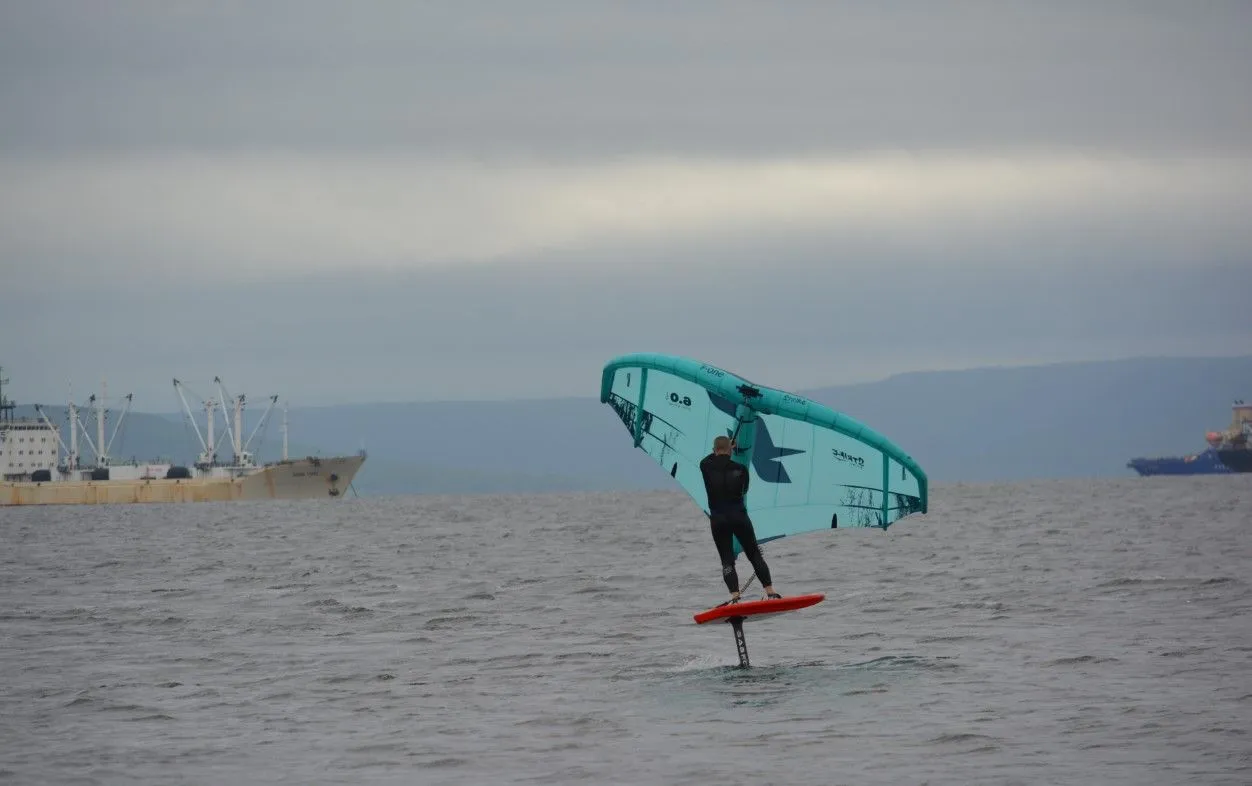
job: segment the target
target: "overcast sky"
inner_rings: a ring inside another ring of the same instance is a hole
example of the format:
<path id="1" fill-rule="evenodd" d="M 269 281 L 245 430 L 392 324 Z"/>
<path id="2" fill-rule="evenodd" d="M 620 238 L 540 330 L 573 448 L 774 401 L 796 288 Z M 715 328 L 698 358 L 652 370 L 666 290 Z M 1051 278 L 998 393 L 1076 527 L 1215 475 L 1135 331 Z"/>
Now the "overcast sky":
<path id="1" fill-rule="evenodd" d="M 174 410 L 173 376 L 203 389 L 219 373 L 234 392 L 279 393 L 297 404 L 596 394 L 603 362 L 624 351 L 684 353 L 788 389 L 871 379 L 902 371 L 1149 355 L 1252 354 L 1252 2 L 867 3 L 653 2 L 55 2 L 0 2 L 0 360 L 18 401 L 57 403 L 108 376 L 110 393 L 135 392 L 137 410 Z"/>

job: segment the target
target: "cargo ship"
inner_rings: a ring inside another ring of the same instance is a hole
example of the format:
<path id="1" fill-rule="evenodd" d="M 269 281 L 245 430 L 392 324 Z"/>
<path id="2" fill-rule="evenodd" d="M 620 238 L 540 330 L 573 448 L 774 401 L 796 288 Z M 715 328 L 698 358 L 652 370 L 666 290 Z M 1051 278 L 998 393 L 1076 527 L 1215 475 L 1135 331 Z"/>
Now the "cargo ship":
<path id="1" fill-rule="evenodd" d="M 214 380 L 222 397 L 205 399 L 206 429 L 202 435 L 177 379 L 173 382 L 203 451 L 190 466 L 159 460 L 146 462 L 114 460 L 109 451 L 122 426 L 133 398 L 129 395 L 107 442 L 105 425 L 111 413 L 105 407 L 105 395 L 90 397 L 87 408 L 95 413 L 95 439 L 81 421 L 79 408 L 70 400 L 67 409 L 68 443 L 40 406 L 36 405 L 37 418 L 14 418 L 15 404 L 3 395 L 4 379 L 0 379 L 0 505 L 103 504 L 254 500 L 335 499 L 343 497 L 366 458 L 365 451 L 345 456 L 288 458 L 286 411 L 284 407 L 282 459 L 260 464 L 249 447 L 279 399 L 275 395 L 248 439 L 243 439 L 245 395 L 228 398 L 219 378 Z M 232 454 L 229 461 L 219 461 L 215 436 L 217 410 L 221 409 Z M 91 450 L 94 459 L 85 463 L 79 453 L 80 435 Z M 225 416 L 228 405 L 233 411 L 233 421 Z"/>
<path id="2" fill-rule="evenodd" d="M 1238 400 L 1232 405 L 1233 415 L 1231 425 L 1223 432 L 1208 432 L 1205 437 L 1209 447 L 1202 452 L 1182 457 L 1133 458 L 1127 465 L 1141 476 L 1168 475 L 1225 474 L 1252 472 L 1252 450 L 1249 446 L 1249 437 L 1252 433 L 1252 406 Z"/>

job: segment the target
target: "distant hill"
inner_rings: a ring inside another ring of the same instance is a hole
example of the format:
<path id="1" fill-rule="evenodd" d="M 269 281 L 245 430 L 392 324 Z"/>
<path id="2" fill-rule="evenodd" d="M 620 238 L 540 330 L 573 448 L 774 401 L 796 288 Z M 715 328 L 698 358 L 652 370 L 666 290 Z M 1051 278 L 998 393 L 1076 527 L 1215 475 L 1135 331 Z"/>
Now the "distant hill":
<path id="1" fill-rule="evenodd" d="M 1252 397 L 1252 356 L 1236 358 L 1166 358 L 901 374 L 882 381 L 799 392 L 869 424 L 913 455 L 935 482 L 1127 475 L 1129 458 L 1146 455 L 1180 455 L 1204 448 L 1203 433 L 1227 426 L 1231 399 Z M 290 410 L 291 455 L 352 453 L 364 446 L 370 454 L 355 484 L 361 494 L 440 492 L 446 493 L 667 488 L 673 483 L 640 451 L 633 449 L 616 414 L 598 402 L 598 373 L 592 373 L 587 397 L 520 401 L 362 404 Z M 199 451 L 195 435 L 180 416 L 131 413 L 115 456 L 165 455 L 188 461 Z M 275 422 L 258 453 L 264 458 L 276 458 L 282 438 Z"/>
<path id="2" fill-rule="evenodd" d="M 1252 396 L 1252 357 L 1227 358 L 1144 359 L 898 375 L 877 383 L 809 391 L 812 398 L 874 426 L 910 452 L 937 482 L 1134 475 L 1125 465 L 1131 457 L 1185 454 L 1205 449 L 1205 432 L 1223 429 L 1230 423 L 1232 400 Z"/>

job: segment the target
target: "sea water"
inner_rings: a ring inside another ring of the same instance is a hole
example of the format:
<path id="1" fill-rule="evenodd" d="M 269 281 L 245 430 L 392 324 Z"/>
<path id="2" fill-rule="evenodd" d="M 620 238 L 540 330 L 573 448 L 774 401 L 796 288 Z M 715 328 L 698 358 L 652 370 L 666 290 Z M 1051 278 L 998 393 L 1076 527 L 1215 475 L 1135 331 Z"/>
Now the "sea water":
<path id="1" fill-rule="evenodd" d="M 937 485 L 929 512 L 883 530 L 821 531 L 765 545 L 779 591 L 827 593 L 819 606 L 745 624 L 753 667 L 741 671 L 728 625 L 694 625 L 691 614 L 725 600 L 725 590 L 706 519 L 682 493 L 390 497 L 326 501 L 0 509 L 0 781 L 31 784 L 506 783 L 565 784 L 1248 784 L 1252 778 L 1252 477 L 1245 476 Z"/>

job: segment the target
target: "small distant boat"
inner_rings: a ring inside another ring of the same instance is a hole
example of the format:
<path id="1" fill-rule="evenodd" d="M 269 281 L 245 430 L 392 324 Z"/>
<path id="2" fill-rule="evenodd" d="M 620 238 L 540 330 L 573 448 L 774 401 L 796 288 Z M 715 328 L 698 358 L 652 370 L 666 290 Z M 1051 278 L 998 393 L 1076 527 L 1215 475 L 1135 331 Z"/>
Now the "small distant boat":
<path id="1" fill-rule="evenodd" d="M 1233 413 L 1232 423 L 1225 432 L 1207 432 L 1206 437 L 1209 447 L 1202 452 L 1181 457 L 1135 458 L 1126 465 L 1142 476 L 1167 475 L 1197 475 L 1243 473 L 1252 472 L 1252 450 L 1249 446 L 1249 438 L 1252 434 L 1252 406 L 1238 400 L 1232 405 Z"/>

